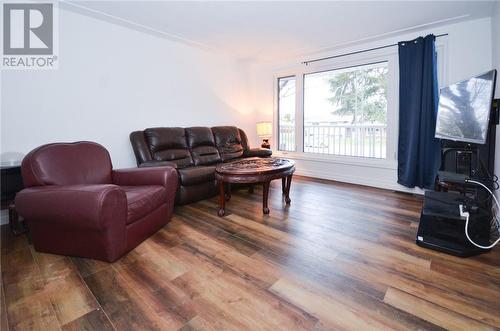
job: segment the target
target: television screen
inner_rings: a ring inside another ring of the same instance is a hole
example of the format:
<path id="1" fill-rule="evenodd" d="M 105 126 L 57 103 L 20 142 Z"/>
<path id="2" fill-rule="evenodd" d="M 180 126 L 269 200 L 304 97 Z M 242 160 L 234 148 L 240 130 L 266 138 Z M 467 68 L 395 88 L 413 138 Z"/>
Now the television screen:
<path id="1" fill-rule="evenodd" d="M 496 74 L 496 70 L 492 70 L 481 75 L 462 81 L 441 89 L 439 103 L 435 135 L 436 138 L 467 142 L 480 144 L 484 144 L 486 140 L 495 84 Z"/>

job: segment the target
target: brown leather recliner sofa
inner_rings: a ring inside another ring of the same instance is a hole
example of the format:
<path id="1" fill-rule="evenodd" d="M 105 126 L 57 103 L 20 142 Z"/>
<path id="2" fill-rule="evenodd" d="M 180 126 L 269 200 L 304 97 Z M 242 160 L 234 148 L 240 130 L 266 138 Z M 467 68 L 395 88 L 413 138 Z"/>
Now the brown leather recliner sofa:
<path id="1" fill-rule="evenodd" d="M 218 163 L 227 162 L 249 157 L 269 157 L 272 153 L 270 149 L 250 148 L 247 137 L 244 131 L 233 126 L 220 126 L 216 127 L 191 127 L 187 128 L 171 127 L 148 128 L 143 131 L 135 131 L 130 134 L 130 138 L 139 168 L 168 165 L 177 169 L 179 180 L 179 185 L 176 198 L 177 204 L 184 204 L 204 199 L 213 196 L 217 193 L 215 174 L 215 168 Z"/>
<path id="2" fill-rule="evenodd" d="M 113 170 L 109 153 L 103 146 L 90 142 L 48 144 L 35 149 L 23 159 L 21 169 L 25 188 L 16 195 L 16 209 L 27 221 L 35 249 L 44 252 L 92 258 L 112 262 L 135 247 L 153 233 L 169 222 L 172 213 L 178 181 L 177 172 L 171 167 Z"/>

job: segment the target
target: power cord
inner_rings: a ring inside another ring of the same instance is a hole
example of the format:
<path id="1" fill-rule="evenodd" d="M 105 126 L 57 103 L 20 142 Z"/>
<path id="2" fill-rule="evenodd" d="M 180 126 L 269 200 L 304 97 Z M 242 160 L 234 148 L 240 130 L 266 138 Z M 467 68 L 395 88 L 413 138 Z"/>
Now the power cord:
<path id="1" fill-rule="evenodd" d="M 460 213 L 461 216 L 466 218 L 465 231 L 466 236 L 469 241 L 475 246 L 482 249 L 490 249 L 492 248 L 500 242 L 500 235 L 499 237 L 494 243 L 488 246 L 485 246 L 478 244 L 471 239 L 468 232 L 468 225 L 470 216 L 469 212 L 465 211 L 463 205 L 459 205 Z M 498 209 L 500 205 L 498 201 L 493 193 L 487 186 L 480 182 L 474 180 L 468 179 L 466 179 L 465 182 L 474 184 L 479 185 L 486 189 L 491 195 L 495 202 Z M 496 225 L 497 230 L 500 226 L 499 221 L 495 213 L 494 217 L 496 224 Z"/>

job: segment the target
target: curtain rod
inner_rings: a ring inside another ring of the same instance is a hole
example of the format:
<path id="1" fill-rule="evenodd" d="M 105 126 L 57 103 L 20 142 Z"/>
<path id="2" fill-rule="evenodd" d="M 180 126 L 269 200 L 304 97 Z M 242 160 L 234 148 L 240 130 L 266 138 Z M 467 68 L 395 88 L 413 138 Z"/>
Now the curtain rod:
<path id="1" fill-rule="evenodd" d="M 368 49 L 361 50 L 343 54 L 332 56 L 314 59 L 313 60 L 303 61 L 302 64 L 307 65 L 310 63 L 315 62 L 331 59 L 347 56 L 352 55 L 358 54 L 371 51 L 387 48 L 396 46 L 399 44 L 397 43 L 393 44 L 391 44 L 372 48 Z M 436 38 L 446 36 L 449 34 L 445 33 L 443 34 L 436 35 Z"/>

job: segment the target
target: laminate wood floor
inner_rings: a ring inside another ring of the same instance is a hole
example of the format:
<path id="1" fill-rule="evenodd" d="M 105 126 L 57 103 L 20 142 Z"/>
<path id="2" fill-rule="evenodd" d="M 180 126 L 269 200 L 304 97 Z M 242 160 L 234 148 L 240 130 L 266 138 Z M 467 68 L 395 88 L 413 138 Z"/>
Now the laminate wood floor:
<path id="1" fill-rule="evenodd" d="M 500 248 L 474 258 L 462 259 L 417 247 L 414 242 L 422 201 L 420 197 L 360 186 L 294 177 L 291 193 L 292 203 L 288 208 L 282 199 L 280 181 L 273 181 L 270 192 L 270 215 L 263 215 L 261 209 L 261 188 L 251 194 L 244 190 L 234 192 L 223 219 L 217 216 L 217 198 L 177 208 L 172 222 L 121 259 L 112 264 L 86 259 L 66 257 L 35 252 L 25 236 L 13 237 L 6 227 L 2 228 L 1 330 L 328 330 L 419 329 L 490 330 L 500 328 Z"/>

